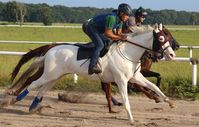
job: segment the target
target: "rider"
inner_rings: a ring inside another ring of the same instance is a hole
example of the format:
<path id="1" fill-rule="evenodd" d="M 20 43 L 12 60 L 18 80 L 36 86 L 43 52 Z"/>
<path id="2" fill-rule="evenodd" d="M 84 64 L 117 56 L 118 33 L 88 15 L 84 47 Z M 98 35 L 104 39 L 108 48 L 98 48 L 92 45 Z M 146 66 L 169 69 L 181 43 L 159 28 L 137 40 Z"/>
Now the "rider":
<path id="1" fill-rule="evenodd" d="M 145 19 L 148 14 L 145 10 L 144 8 L 140 7 L 135 11 L 134 16 L 130 16 L 128 21 L 124 24 L 123 28 L 123 32 L 125 33 L 132 32 L 136 29 L 141 26 Z"/>
<path id="2" fill-rule="evenodd" d="M 135 15 L 136 20 L 135 18 L 137 26 L 141 26 L 141 25 L 144 21 L 146 17 L 148 14 L 145 10 L 144 8 L 140 7 L 136 10 Z"/>
<path id="3" fill-rule="evenodd" d="M 130 16 L 127 22 L 124 23 L 123 26 L 122 32 L 125 33 L 134 32 L 134 30 L 140 29 L 145 19 L 148 14 L 144 8 L 142 7 L 140 7 L 135 11 L 134 16 Z M 129 84 L 128 87 L 128 92 L 130 92 L 132 90 L 140 91 L 140 89 L 137 85 L 137 88 L 135 85 Z M 117 102 L 117 100 L 113 97 L 111 98 L 113 103 L 116 105 L 120 105 L 123 103 Z M 141 63 L 144 64 L 149 61 L 146 60 L 147 61 L 143 62 Z M 102 85 L 102 89 L 106 89 L 103 87 L 106 87 Z M 142 87 L 141 89 L 143 89 Z M 142 73 L 142 70 L 141 71 Z M 135 87 L 132 87 L 133 86 Z"/>
<path id="4" fill-rule="evenodd" d="M 91 39 L 93 43 L 94 41 L 95 47 L 95 49 L 90 61 L 90 63 L 88 71 L 89 74 L 97 73 L 101 73 L 102 71 L 97 65 L 98 59 L 100 55 L 101 50 L 104 48 L 104 44 L 107 40 L 111 39 L 112 40 L 126 40 L 126 35 L 124 35 L 122 34 L 122 30 L 123 22 L 127 21 L 132 12 L 132 10 L 130 6 L 127 4 L 123 3 L 119 5 L 117 11 L 113 11 L 112 13 L 108 14 L 104 14 L 98 15 L 89 20 L 85 23 L 83 25 L 83 30 Z M 116 32 L 113 31 L 116 29 Z"/>

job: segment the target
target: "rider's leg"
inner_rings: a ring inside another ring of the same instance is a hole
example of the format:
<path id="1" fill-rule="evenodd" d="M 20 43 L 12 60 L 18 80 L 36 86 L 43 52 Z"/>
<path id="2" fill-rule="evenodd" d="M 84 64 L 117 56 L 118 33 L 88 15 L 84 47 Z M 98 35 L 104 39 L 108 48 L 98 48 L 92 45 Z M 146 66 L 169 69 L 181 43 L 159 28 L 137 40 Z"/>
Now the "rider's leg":
<path id="1" fill-rule="evenodd" d="M 94 53 L 93 54 L 90 61 L 89 70 L 89 74 L 97 73 L 101 73 L 101 70 L 97 65 L 98 60 L 100 56 L 100 53 L 104 47 L 104 42 L 102 41 L 98 35 L 97 33 L 96 36 L 96 41 L 94 41 L 95 45 Z"/>
<path id="2" fill-rule="evenodd" d="M 86 28 L 86 32 L 87 32 L 86 34 L 91 38 L 92 42 L 96 43 L 95 44 L 95 47 L 94 52 L 91 58 L 88 72 L 90 74 L 97 73 L 101 73 L 101 69 L 97 66 L 98 59 L 100 55 L 101 50 L 104 48 L 104 43 L 99 32 L 94 28 L 90 25 L 87 25 Z"/>

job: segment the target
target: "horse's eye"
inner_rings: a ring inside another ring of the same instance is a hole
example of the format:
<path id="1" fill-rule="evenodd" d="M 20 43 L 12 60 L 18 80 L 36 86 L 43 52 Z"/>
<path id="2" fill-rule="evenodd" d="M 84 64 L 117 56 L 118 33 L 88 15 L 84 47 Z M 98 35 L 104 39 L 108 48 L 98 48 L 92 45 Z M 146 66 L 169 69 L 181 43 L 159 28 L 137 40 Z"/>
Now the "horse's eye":
<path id="1" fill-rule="evenodd" d="M 164 36 L 160 36 L 159 39 L 160 42 L 164 42 L 165 40 Z"/>

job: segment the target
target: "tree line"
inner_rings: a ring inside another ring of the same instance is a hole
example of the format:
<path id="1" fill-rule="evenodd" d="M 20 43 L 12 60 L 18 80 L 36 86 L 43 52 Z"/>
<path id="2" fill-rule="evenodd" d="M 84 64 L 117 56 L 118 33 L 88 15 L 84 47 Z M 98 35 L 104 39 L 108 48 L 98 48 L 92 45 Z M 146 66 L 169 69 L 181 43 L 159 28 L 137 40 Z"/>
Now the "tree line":
<path id="1" fill-rule="evenodd" d="M 50 25 L 53 23 L 81 23 L 90 18 L 98 14 L 103 13 L 107 13 L 111 12 L 114 8 L 105 8 L 107 9 L 102 8 L 102 9 L 91 7 L 68 7 L 60 5 L 50 6 L 47 4 L 29 4 L 13 1 L 5 3 L 1 2 L 0 3 L 0 21 L 17 22 L 21 24 L 25 22 L 43 22 L 45 26 L 46 25 Z M 145 9 L 148 13 L 147 19 L 145 20 L 145 24 L 164 23 L 162 24 L 171 25 L 198 25 L 199 23 L 199 13 L 197 12 L 188 12 L 184 11 L 166 10 L 168 9 L 155 11 L 150 9 Z M 133 13 L 136 12 L 134 8 Z"/>

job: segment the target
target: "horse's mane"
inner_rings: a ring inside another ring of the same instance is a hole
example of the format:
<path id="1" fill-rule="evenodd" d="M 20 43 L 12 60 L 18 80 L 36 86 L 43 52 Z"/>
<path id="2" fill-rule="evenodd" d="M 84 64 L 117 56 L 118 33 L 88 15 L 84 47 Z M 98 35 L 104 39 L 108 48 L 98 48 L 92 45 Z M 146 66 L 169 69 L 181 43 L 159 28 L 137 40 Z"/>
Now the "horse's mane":
<path id="1" fill-rule="evenodd" d="M 141 26 L 139 27 L 135 26 L 132 28 L 132 32 L 130 33 L 128 33 L 126 34 L 132 37 L 143 34 L 150 32 L 154 31 L 152 30 L 154 29 L 150 26 L 148 25 L 146 26 Z"/>

